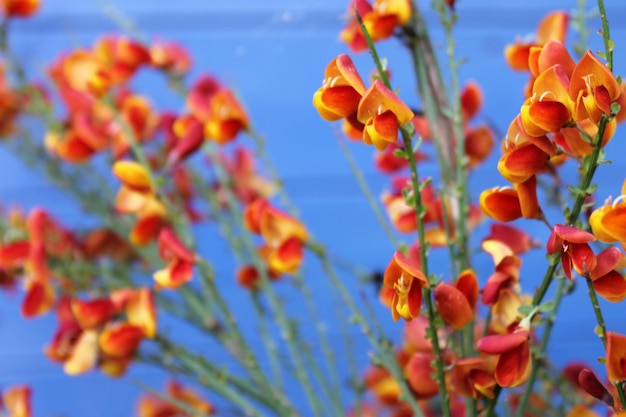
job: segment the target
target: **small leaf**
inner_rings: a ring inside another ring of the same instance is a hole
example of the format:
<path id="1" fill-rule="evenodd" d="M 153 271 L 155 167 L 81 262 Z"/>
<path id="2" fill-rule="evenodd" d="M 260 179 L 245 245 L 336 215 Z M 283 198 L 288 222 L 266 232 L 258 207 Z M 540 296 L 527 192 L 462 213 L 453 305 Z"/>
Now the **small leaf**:
<path id="1" fill-rule="evenodd" d="M 608 48 L 609 51 L 613 51 L 615 47 L 615 44 L 613 40 L 611 39 L 609 39 L 607 43 L 608 47 Z"/>
<path id="2" fill-rule="evenodd" d="M 522 315 L 525 316 L 529 315 L 533 309 L 534 308 L 530 305 L 523 305 L 519 307 L 517 311 Z"/>
<path id="3" fill-rule="evenodd" d="M 404 149 L 400 148 L 393 150 L 394 157 L 395 156 L 402 159 L 408 159 L 408 155 Z"/>
<path id="4" fill-rule="evenodd" d="M 597 189 L 597 184 L 591 184 L 585 191 L 587 195 L 590 195 L 595 193 Z"/>
<path id="5" fill-rule="evenodd" d="M 597 360 L 600 364 L 605 365 L 606 363 L 606 358 L 604 357 L 598 357 Z"/>
<path id="6" fill-rule="evenodd" d="M 613 102 L 610 107 L 611 113 L 614 115 L 620 112 L 621 107 L 618 102 Z"/>
<path id="7" fill-rule="evenodd" d="M 538 309 L 540 312 L 545 313 L 550 312 L 554 307 L 554 302 L 552 301 L 547 301 L 539 306 Z"/>
<path id="8" fill-rule="evenodd" d="M 601 326 L 598 325 L 594 327 L 594 332 L 597 336 L 602 337 L 603 333 Z"/>

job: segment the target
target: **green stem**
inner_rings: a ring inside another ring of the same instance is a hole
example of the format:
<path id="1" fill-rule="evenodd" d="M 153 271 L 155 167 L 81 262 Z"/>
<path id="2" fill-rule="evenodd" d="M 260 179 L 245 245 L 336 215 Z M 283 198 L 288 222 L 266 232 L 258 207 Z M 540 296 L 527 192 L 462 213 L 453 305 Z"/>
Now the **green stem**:
<path id="1" fill-rule="evenodd" d="M 605 51 L 608 69 L 611 71 L 613 70 L 613 49 L 612 42 L 610 36 L 610 32 L 609 23 L 607 18 L 604 4 L 604 0 L 597 0 L 598 7 L 602 23 L 602 35 L 605 48 Z"/>
<path id="2" fill-rule="evenodd" d="M 253 263 L 261 277 L 261 290 L 266 294 L 272 313 L 276 318 L 291 358 L 294 364 L 294 369 L 296 376 L 303 388 L 309 403 L 315 416 L 322 416 L 322 404 L 319 397 L 315 391 L 307 371 L 311 369 L 310 366 L 316 366 L 315 364 L 305 365 L 301 352 L 301 348 L 297 339 L 294 324 L 290 320 L 285 313 L 283 308 L 266 272 L 266 268 L 262 261 L 257 254 L 254 244 L 251 240 L 249 234 L 246 230 L 241 230 L 243 243 L 249 253 L 254 254 L 253 259 Z M 204 147 L 205 153 L 211 162 L 221 183 L 226 185 L 225 175 L 214 150 L 208 144 Z M 227 205 L 233 216 L 239 219 L 243 219 L 243 214 L 241 209 L 232 192 L 229 187 L 225 187 L 225 192 L 227 199 Z"/>
<path id="3" fill-rule="evenodd" d="M 564 295 L 569 293 L 568 285 L 569 281 L 562 277 L 559 279 L 554 298 L 554 305 L 547 318 L 547 323 L 546 323 L 539 348 L 534 357 L 531 366 L 531 372 L 517 409 L 514 417 L 522 417 L 528 405 L 533 386 L 536 380 L 543 361 L 544 362 L 550 336 L 556 320 L 557 313 Z"/>
<path id="4" fill-rule="evenodd" d="M 321 263 L 324 270 L 352 313 L 355 321 L 361 328 L 375 350 L 380 356 L 383 366 L 388 370 L 399 385 L 400 386 L 403 398 L 409 405 L 413 412 L 415 417 L 424 417 L 424 414 L 416 400 L 405 378 L 404 373 L 397 360 L 391 343 L 387 341 L 372 331 L 371 323 L 360 310 L 347 289 L 332 267 L 326 255 L 325 250 L 322 246 L 313 246 L 309 245 L 310 249 L 316 254 Z"/>
<path id="5" fill-rule="evenodd" d="M 414 210 L 417 222 L 421 269 L 429 281 L 429 285 L 422 288 L 423 297 L 426 307 L 429 325 L 428 331 L 432 346 L 435 359 L 435 366 L 443 416 L 450 417 L 451 413 L 449 398 L 446 385 L 444 366 L 437 330 L 435 323 L 436 313 L 432 300 L 432 292 L 430 286 L 436 283 L 429 275 L 427 253 L 428 247 L 425 241 L 425 231 L 422 211 L 424 210 L 421 199 L 421 192 L 422 188 L 419 182 L 419 175 L 412 144 L 411 133 L 405 126 L 400 128 L 403 143 L 411 171 L 411 179 L 414 201 Z M 388 89 L 392 90 L 391 85 L 373 42 L 362 19 L 355 10 L 356 15 L 374 61 L 378 69 L 381 79 Z M 420 19 L 419 14 L 414 6 L 414 19 Z"/>
<path id="6" fill-rule="evenodd" d="M 378 222 L 394 247 L 399 248 L 399 242 L 394 232 L 391 228 L 387 219 L 383 213 L 378 202 L 374 198 L 370 188 L 356 162 L 352 156 L 345 142 L 342 138 L 338 137 L 337 140 L 353 174 L 355 177 L 359 186 L 372 210 Z"/>

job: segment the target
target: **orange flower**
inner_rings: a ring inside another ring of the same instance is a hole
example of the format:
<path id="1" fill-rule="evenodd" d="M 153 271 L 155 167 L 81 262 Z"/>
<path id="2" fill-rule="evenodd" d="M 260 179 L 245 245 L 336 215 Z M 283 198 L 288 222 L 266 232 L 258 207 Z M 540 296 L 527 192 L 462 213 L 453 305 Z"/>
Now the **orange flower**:
<path id="1" fill-rule="evenodd" d="M 245 130 L 249 127 L 248 117 L 243 108 L 231 91 L 224 89 L 220 89 L 214 96 L 211 101 L 209 119 L 205 121 L 205 136 L 209 139 L 213 140 L 219 144 L 223 144 L 232 141 L 238 135 L 240 131 Z"/>
<path id="2" fill-rule="evenodd" d="M 434 356 L 432 353 L 424 352 L 414 352 L 411 356 L 404 368 L 405 375 L 410 386 L 413 392 L 418 399 L 426 399 L 431 398 L 439 393 L 439 387 L 437 382 L 434 378 L 435 370 L 433 367 Z"/>
<path id="3" fill-rule="evenodd" d="M 518 193 L 515 189 L 504 187 L 497 187 L 483 191 L 480 196 L 480 207 L 483 213 L 489 217 L 501 222 L 509 222 L 522 217 L 522 211 L 519 198 Z"/>
<path id="4" fill-rule="evenodd" d="M 40 4 L 40 0 L 0 0 L 0 8 L 3 14 L 8 18 L 19 17 L 26 18 L 31 16 L 39 10 Z"/>
<path id="5" fill-rule="evenodd" d="M 101 298 L 84 301 L 77 299 L 73 299 L 71 302 L 71 308 L 73 315 L 80 327 L 84 330 L 100 327 L 110 320 L 117 313 L 115 304 L 108 298 Z"/>
<path id="6" fill-rule="evenodd" d="M 422 300 L 422 287 L 428 284 L 428 280 L 415 262 L 407 258 L 397 250 L 387 267 L 384 274 L 384 286 L 394 290 L 390 308 L 392 313 L 393 320 L 396 321 L 401 317 L 408 321 L 412 320 L 418 316 L 420 312 Z"/>
<path id="7" fill-rule="evenodd" d="M 618 241 L 621 242 L 626 242 L 626 201 L 624 201 L 626 194 L 626 180 L 621 191 L 621 195 L 614 200 L 610 198 L 606 200 L 605 204 L 592 212 L 589 219 L 589 223 L 593 233 L 600 241 L 610 243 Z"/>
<path id="8" fill-rule="evenodd" d="M 215 407 L 207 401 L 201 398 L 198 394 L 175 381 L 171 381 L 167 383 L 165 391 L 166 396 L 183 403 L 203 415 L 211 415 L 215 413 Z M 188 415 L 187 411 L 179 408 L 170 403 L 152 395 L 145 395 L 140 398 L 137 407 L 137 413 L 138 417 L 167 417 L 181 415 Z"/>
<path id="9" fill-rule="evenodd" d="M 32 417 L 31 404 L 31 388 L 25 385 L 16 385 L 4 390 L 1 397 L 2 401 L 0 401 L 0 408 L 4 408 L 8 414 L 7 417 Z"/>
<path id="10" fill-rule="evenodd" d="M 463 358 L 456 361 L 452 370 L 452 378 L 455 392 L 462 396 L 478 399 L 482 397 L 493 398 L 496 385 L 496 381 L 493 375 L 495 362 L 491 361 L 484 357 L 475 357 L 471 358 Z"/>
<path id="11" fill-rule="evenodd" d="M 533 46 L 541 46 L 552 40 L 556 40 L 563 42 L 565 38 L 569 20 L 569 15 L 563 11 L 555 11 L 545 16 L 539 24 L 536 33 L 536 38 L 535 42 L 520 42 L 507 46 L 505 50 L 505 57 L 512 69 L 519 71 L 525 71 L 529 70 L 529 59 L 530 51 Z"/>
<path id="12" fill-rule="evenodd" d="M 221 154 L 220 158 L 225 169 L 229 175 L 231 180 L 231 185 L 236 196 L 243 203 L 248 204 L 259 198 L 267 198 L 272 196 L 276 191 L 276 187 L 271 181 L 264 178 L 258 174 L 255 161 L 252 152 L 246 148 L 242 147 L 235 147 L 233 158 L 228 158 L 225 154 Z M 222 201 L 226 200 L 221 184 L 216 184 L 218 199 Z"/>
<path id="13" fill-rule="evenodd" d="M 373 144 L 380 151 L 385 150 L 389 144 L 397 142 L 398 136 L 398 128 L 409 122 L 414 115 L 410 108 L 403 102 L 379 80 L 375 80 L 371 87 L 364 93 L 359 104 L 357 112 L 357 118 L 359 122 L 365 125 L 363 132 L 363 141 L 367 144 Z"/>
<path id="14" fill-rule="evenodd" d="M 334 121 L 346 118 L 348 122 L 358 130 L 362 130 L 362 126 L 356 119 L 357 109 L 362 96 L 365 92 L 366 88 L 351 59 L 348 55 L 342 54 L 332 60 L 326 68 L 322 85 L 315 93 L 313 99 L 313 104 L 323 119 L 330 121 Z"/>
<path id="15" fill-rule="evenodd" d="M 356 18 L 355 11 L 360 15 L 367 30 L 370 36 L 374 42 L 389 38 L 394 32 L 397 27 L 406 24 L 410 18 L 412 12 L 410 2 L 406 0 L 375 0 L 373 6 L 365 0 L 352 0 L 347 11 L 352 18 L 341 32 L 339 36 L 348 46 L 354 52 L 361 52 L 367 50 L 368 46 L 359 23 Z"/>
<path id="16" fill-rule="evenodd" d="M 113 174 L 123 183 L 116 196 L 115 207 L 118 212 L 125 213 L 131 213 L 137 215 L 137 221 L 131 232 L 130 241 L 136 245 L 145 245 L 154 239 L 166 222 L 167 212 L 166 208 L 158 199 L 146 168 L 137 162 L 131 161 L 117 161 L 113 167 Z"/>
<path id="17" fill-rule="evenodd" d="M 576 119 L 581 120 L 589 118 L 596 124 L 598 124 L 603 114 L 611 115 L 611 104 L 617 101 L 621 94 L 620 87 L 611 71 L 602 63 L 589 50 L 576 65 L 572 74 L 569 86 L 569 95 L 575 102 Z"/>
<path id="18" fill-rule="evenodd" d="M 474 302 L 478 294 L 478 284 L 473 274 L 461 275 L 462 279 L 458 280 L 461 284 L 461 290 L 456 286 L 441 283 L 434 289 L 434 300 L 437 310 L 446 324 L 450 325 L 455 330 L 461 329 L 473 320 L 473 306 L 463 290 L 463 285 L 467 283 L 471 289 L 471 295 Z M 470 283 L 471 278 L 473 277 L 474 282 Z"/>
<path id="19" fill-rule="evenodd" d="M 183 244 L 169 227 L 163 227 L 160 232 L 157 241 L 160 255 L 163 260 L 169 262 L 167 267 L 154 273 L 153 276 L 157 284 L 162 287 L 173 289 L 178 287 L 188 282 L 192 279 L 192 269 L 196 259 L 195 255 L 187 248 Z"/>
<path id="20" fill-rule="evenodd" d="M 258 199 L 247 206 L 244 215 L 244 223 L 247 229 L 254 233 L 261 235 L 267 244 L 262 251 L 266 251 L 268 266 L 272 271 L 291 274 L 296 272 L 303 259 L 302 245 L 309 238 L 305 227 L 298 221 L 285 213 L 273 207 L 265 199 Z"/>
<path id="21" fill-rule="evenodd" d="M 557 132 L 563 127 L 574 120 L 574 103 L 570 97 L 571 86 L 569 78 L 564 67 L 559 64 L 556 64 L 542 72 L 535 80 L 531 89 L 531 95 L 525 102 L 520 111 L 523 126 L 528 135 L 536 137 L 552 132 Z"/>
<path id="22" fill-rule="evenodd" d="M 129 324 L 136 326 L 142 329 L 145 337 L 152 338 L 156 337 L 157 326 L 156 308 L 154 298 L 154 292 L 148 288 L 140 288 L 138 289 L 126 289 L 118 290 L 112 293 L 110 298 L 115 305 L 118 311 L 124 311 Z"/>
<path id="23" fill-rule="evenodd" d="M 94 54 L 103 61 L 110 71 L 112 83 L 116 85 L 126 83 L 135 73 L 140 67 L 150 63 L 150 56 L 148 50 L 141 44 L 127 37 L 107 35 L 98 40 L 93 47 Z"/>
<path id="24" fill-rule="evenodd" d="M 100 98 L 108 92 L 113 83 L 112 76 L 109 70 L 101 59 L 91 52 L 83 49 L 76 49 L 62 59 L 60 63 L 60 74 L 65 82 L 73 89 L 79 92 L 86 93 Z"/>
<path id="25" fill-rule="evenodd" d="M 623 365 L 626 363 L 626 336 L 610 331 L 606 332 L 606 362 L 607 374 L 609 381 L 614 383 L 626 380 L 626 366 Z"/>
<path id="26" fill-rule="evenodd" d="M 597 293 L 610 302 L 618 302 L 626 298 L 626 280 L 620 271 L 626 266 L 626 257 L 618 247 L 611 247 L 605 249 L 596 256 L 597 264 L 595 268 L 589 272 L 589 276 Z"/>
<path id="27" fill-rule="evenodd" d="M 494 373 L 495 380 L 501 387 L 515 387 L 524 383 L 529 378 L 531 367 L 530 340 L 530 334 L 528 329 L 519 326 L 514 332 L 503 335 L 492 335 L 483 337 L 477 341 L 477 349 L 484 353 L 499 355 Z"/>
<path id="28" fill-rule="evenodd" d="M 585 276 L 595 269 L 597 264 L 596 257 L 588 243 L 596 240 L 596 237 L 589 233 L 574 227 L 565 225 L 558 224 L 554 226 L 546 246 L 549 254 L 561 253 L 561 258 L 564 272 L 568 279 L 572 279 L 571 271 L 573 267 L 580 275 Z"/>
<path id="29" fill-rule="evenodd" d="M 189 54 L 183 46 L 177 43 L 171 42 L 155 41 L 150 47 L 149 52 L 152 65 L 169 73 L 173 76 L 181 76 L 188 72 L 191 67 L 192 62 Z"/>
<path id="30" fill-rule="evenodd" d="M 598 379 L 592 371 L 584 367 L 578 374 L 577 379 L 580 388 L 590 395 L 611 407 L 614 407 L 614 399 L 610 393 Z"/>

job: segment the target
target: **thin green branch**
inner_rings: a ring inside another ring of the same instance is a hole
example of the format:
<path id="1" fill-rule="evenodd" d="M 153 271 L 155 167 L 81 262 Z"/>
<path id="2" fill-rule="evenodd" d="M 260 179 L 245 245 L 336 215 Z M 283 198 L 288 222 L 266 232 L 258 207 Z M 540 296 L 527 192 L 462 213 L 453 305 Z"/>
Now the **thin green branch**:
<path id="1" fill-rule="evenodd" d="M 607 66 L 610 71 L 613 71 L 613 50 L 614 46 L 610 36 L 610 31 L 609 24 L 605 9 L 604 0 L 597 0 L 598 7 L 602 23 L 602 30 L 601 32 L 604 44 L 605 50 L 605 57 L 607 61 Z"/>

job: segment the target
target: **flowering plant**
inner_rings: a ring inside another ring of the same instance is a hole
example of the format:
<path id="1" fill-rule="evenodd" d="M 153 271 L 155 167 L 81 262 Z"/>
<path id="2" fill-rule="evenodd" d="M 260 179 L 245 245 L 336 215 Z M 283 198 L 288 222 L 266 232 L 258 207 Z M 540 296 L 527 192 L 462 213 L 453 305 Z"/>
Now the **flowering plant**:
<path id="1" fill-rule="evenodd" d="M 32 81 L 12 50 L 10 23 L 38 12 L 38 0 L 3 0 L 0 34 L 0 132 L 6 146 L 77 200 L 94 220 L 88 227 L 71 225 L 44 206 L 5 211 L 0 226 L 0 285 L 7 290 L 21 287 L 21 314 L 28 319 L 55 313 L 58 324 L 43 352 L 72 377 L 94 370 L 117 379 L 138 363 L 157 368 L 172 377 L 163 393 L 149 387 L 136 408 L 140 417 L 228 415 L 228 411 L 249 416 L 517 416 L 595 416 L 599 410 L 611 416 L 626 414 L 626 337 L 603 319 L 604 302 L 619 303 L 625 299 L 626 180 L 618 197 L 597 204 L 596 172 L 609 162 L 607 150 L 626 114 L 622 80 L 613 73 L 613 44 L 603 0 L 598 0 L 603 52 L 589 50 L 584 1 L 575 16 L 559 10 L 542 18 L 533 41 L 509 44 L 503 55 L 512 69 L 529 74 L 519 109 L 502 138 L 496 167 L 507 185 L 490 184 L 476 197 L 470 191 L 470 175 L 487 163 L 497 140 L 492 125 L 476 123 L 484 99 L 478 83 L 470 81 L 461 89 L 455 39 L 455 1 L 434 1 L 443 28 L 448 76 L 442 69 L 420 3 L 408 0 L 351 0 L 348 10 L 349 20 L 339 35 L 353 54 L 369 51 L 376 69 L 368 78 L 349 54 L 339 54 L 326 65 L 321 86 L 311 94 L 314 108 L 324 120 L 342 122 L 338 140 L 377 219 L 391 242 L 383 272 L 373 273 L 342 258 L 315 237 L 291 201 L 239 96 L 212 75 L 201 75 L 190 81 L 191 56 L 181 44 L 129 35 L 106 35 L 91 45 L 62 53 L 47 69 L 45 84 Z M 551 364 L 547 349 L 562 305 L 580 280 L 585 283 L 604 354 L 600 360 L 605 378 L 586 356 L 562 369 Z M 418 96 L 393 88 L 392 64 L 379 56 L 380 43 L 393 37 L 410 53 Z M 377 202 L 342 136 L 374 147 L 377 170 L 391 176 L 391 186 Z M 132 83 L 145 70 L 162 77 L 185 106 L 180 111 L 160 109 Z M 30 387 L 21 385 L 2 389 L 1 411 L 9 417 L 31 417 Z M 538 253 L 545 272 L 535 289 L 522 265 L 528 252 Z M 162 322 L 182 323 L 211 348 L 199 351 Z M 580 40 L 571 53 L 565 42 L 568 24 L 574 17 Z M 366 292 L 374 283 L 385 315 L 378 314 Z M 544 239 L 509 223 L 546 227 Z M 367 368 L 358 367 L 357 350 L 370 354 Z M 323 322 L 331 320 L 341 328 L 331 335 Z M 431 176 L 422 173 L 434 160 L 437 168 Z M 477 261 L 483 253 L 494 261 L 486 266 Z M 563 174 L 574 165 L 578 178 Z M 364 335 L 352 335 L 354 324 Z M 337 305 L 329 314 L 328 299 Z"/>

